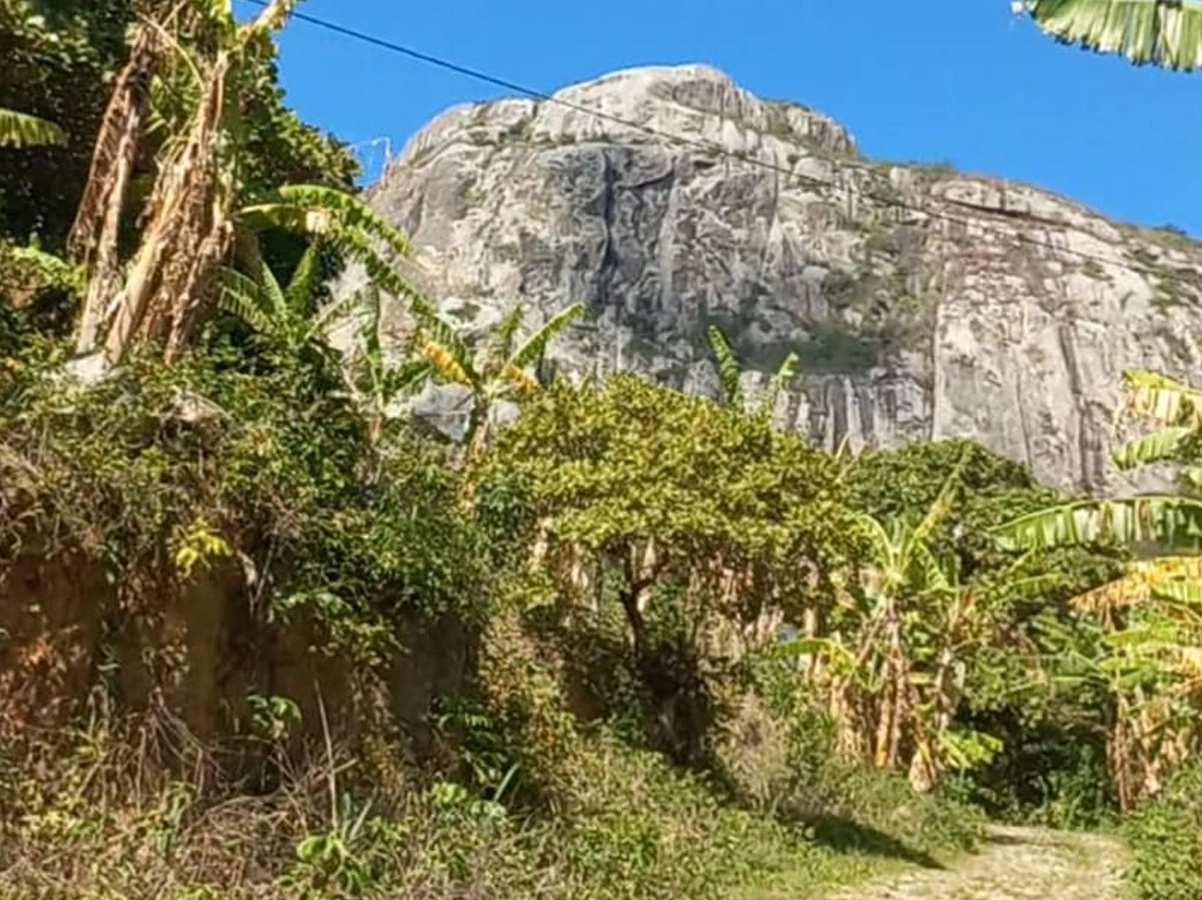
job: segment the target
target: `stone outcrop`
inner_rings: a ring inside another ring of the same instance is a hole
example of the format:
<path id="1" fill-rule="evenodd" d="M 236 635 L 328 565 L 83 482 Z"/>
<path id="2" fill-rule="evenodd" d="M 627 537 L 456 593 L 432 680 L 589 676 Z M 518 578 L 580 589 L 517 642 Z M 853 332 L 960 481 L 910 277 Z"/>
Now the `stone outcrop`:
<path id="1" fill-rule="evenodd" d="M 562 90 L 549 102 L 510 100 L 452 108 L 415 136 L 371 192 L 372 204 L 414 240 L 413 275 L 444 310 L 472 329 L 486 330 L 517 303 L 535 324 L 573 301 L 587 302 L 591 315 L 553 349 L 554 364 L 576 374 L 631 368 L 679 389 L 714 394 L 719 386 L 704 333 L 710 323 L 722 326 L 743 358 L 753 391 L 791 350 L 801 356 L 802 374 L 774 412 L 782 424 L 805 430 L 823 444 L 894 446 L 918 438 L 962 436 L 1030 465 L 1039 478 L 1061 487 L 1108 491 L 1125 486 L 1108 466 L 1107 451 L 1135 426 L 1118 421 L 1123 369 L 1146 367 L 1181 376 L 1198 364 L 1202 331 L 1202 249 L 1177 233 L 1121 226 L 1077 204 L 1031 187 L 930 166 L 889 164 L 862 159 L 850 134 L 835 121 L 797 104 L 759 100 L 710 67 L 632 69 Z M 445 399 L 426 407 L 450 410 Z"/>

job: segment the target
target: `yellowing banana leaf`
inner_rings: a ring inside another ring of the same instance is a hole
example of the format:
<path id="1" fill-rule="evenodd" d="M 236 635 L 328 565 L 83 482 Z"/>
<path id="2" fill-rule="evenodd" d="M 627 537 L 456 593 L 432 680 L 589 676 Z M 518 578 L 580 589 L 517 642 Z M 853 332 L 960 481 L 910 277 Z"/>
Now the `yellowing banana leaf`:
<path id="1" fill-rule="evenodd" d="M 1095 612 L 1115 609 L 1147 602 L 1163 591 L 1176 591 L 1178 586 L 1192 586 L 1202 592 L 1202 583 L 1191 579 L 1202 579 L 1202 556 L 1173 556 L 1130 564 L 1124 576 L 1078 596 L 1074 598 L 1073 605 L 1081 611 Z"/>

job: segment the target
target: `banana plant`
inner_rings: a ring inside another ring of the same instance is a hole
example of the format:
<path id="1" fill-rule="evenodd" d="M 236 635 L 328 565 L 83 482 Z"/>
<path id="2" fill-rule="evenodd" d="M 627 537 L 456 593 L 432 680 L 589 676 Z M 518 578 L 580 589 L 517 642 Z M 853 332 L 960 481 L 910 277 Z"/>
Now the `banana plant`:
<path id="1" fill-rule="evenodd" d="M 1202 554 L 1202 496 L 1202 391 L 1155 373 L 1136 371 L 1125 374 L 1128 409 L 1158 425 L 1153 432 L 1117 447 L 1111 461 L 1121 470 L 1165 462 L 1181 465 L 1182 492 L 1064 504 L 1020 517 L 1000 527 L 995 534 L 1003 548 L 1023 549 L 1096 544 L 1111 544 L 1142 549 L 1145 557 L 1130 563 L 1121 577 L 1074 599 L 1074 606 L 1084 614 L 1096 615 L 1108 626 L 1113 655 L 1108 664 L 1114 673 L 1113 694 L 1118 712 L 1112 734 L 1112 764 L 1124 808 L 1155 791 L 1180 754 L 1202 747 L 1202 735 L 1192 723 L 1202 718 Z"/>
<path id="2" fill-rule="evenodd" d="M 955 560 L 939 558 L 932 546 L 935 534 L 953 512 L 964 460 L 947 477 L 934 503 L 917 523 L 858 514 L 855 519 L 865 539 L 867 553 L 857 565 L 838 575 L 838 600 L 829 621 L 830 635 L 797 640 L 781 652 L 825 656 L 825 675 L 840 751 L 845 755 L 879 768 L 905 770 L 916 791 L 934 790 L 948 769 L 981 764 L 999 747 L 985 736 L 956 729 L 954 718 L 973 656 L 995 638 L 994 587 L 962 583 Z M 1048 576 L 1023 577 L 1019 573 L 1027 558 L 1019 557 L 997 580 L 1010 594 L 1039 592 L 1055 579 Z"/>
<path id="3" fill-rule="evenodd" d="M 57 124 L 31 115 L 0 107 L 0 146 L 20 148 L 39 146 L 64 146 L 67 142 L 66 134 Z"/>
<path id="4" fill-rule="evenodd" d="M 543 359 L 548 344 L 585 313 L 585 305 L 577 302 L 553 316 L 532 334 L 519 343 L 518 336 L 524 317 L 523 308 L 517 306 L 502 320 L 491 340 L 478 350 L 471 349 L 455 327 L 424 301 L 417 300 L 412 303 L 417 320 L 417 329 L 414 337 L 416 353 L 428 362 L 437 380 L 443 383 L 461 385 L 470 393 L 471 405 L 465 439 L 467 448 L 465 460 L 471 468 L 482 456 L 487 442 L 492 410 L 499 401 L 518 401 L 539 387 L 537 377 L 529 370 Z"/>
<path id="5" fill-rule="evenodd" d="M 707 330 L 707 336 L 713 351 L 723 391 L 724 405 L 742 410 L 754 416 L 767 418 L 771 416 L 781 391 L 796 377 L 798 358 L 794 352 L 788 354 L 768 384 L 758 403 L 754 405 L 746 399 L 741 383 L 742 368 L 727 337 L 717 325 L 711 325 Z"/>
<path id="6" fill-rule="evenodd" d="M 1011 4 L 1015 13 L 1029 15 L 1043 31 L 1065 43 L 1078 44 L 1096 52 L 1121 54 L 1136 65 L 1152 64 L 1169 70 L 1190 71 L 1202 68 L 1202 3 L 1197 0 L 1019 0 Z"/>
<path id="7" fill-rule="evenodd" d="M 332 327 L 359 298 L 352 295 L 319 308 L 319 293 L 321 286 L 321 243 L 316 241 L 307 247 L 285 287 L 281 285 L 260 253 L 257 240 L 246 240 L 242 254 L 244 263 L 252 274 L 247 274 L 235 268 L 224 269 L 218 307 L 237 317 L 262 337 L 295 358 L 311 348 L 325 355 L 332 353 L 329 341 Z"/>
<path id="8" fill-rule="evenodd" d="M 1147 494 L 1111 500 L 1082 500 L 1059 505 L 1014 519 L 995 531 L 1000 544 L 1009 548 L 1041 548 L 1108 543 L 1173 551 L 1189 550 L 1196 553 L 1202 544 L 1202 497 L 1197 493 L 1202 484 L 1202 391 L 1155 373 L 1133 370 L 1125 374 L 1128 411 L 1151 420 L 1160 427 L 1113 450 L 1111 461 L 1123 471 L 1157 463 L 1175 463 L 1181 466 L 1182 492 Z"/>
<path id="9" fill-rule="evenodd" d="M 413 360 L 397 366 L 390 364 L 383 349 L 381 321 L 382 317 L 381 293 L 378 286 L 369 285 L 366 291 L 366 307 L 368 315 L 360 331 L 358 344 L 349 362 L 347 376 L 352 396 L 367 418 L 369 438 L 373 446 L 380 442 L 385 421 L 395 401 L 402 396 L 418 392 L 432 376 L 432 367 L 426 359 Z"/>
<path id="10" fill-rule="evenodd" d="M 322 238 L 325 245 L 362 264 L 370 277 L 400 297 L 413 293 L 386 258 L 409 254 L 408 242 L 358 198 L 334 189 L 311 185 L 284 186 L 264 196 L 249 197 L 243 166 L 249 133 L 241 98 L 257 84 L 275 50 L 273 35 L 284 25 L 300 0 L 271 0 L 252 21 L 238 23 L 229 0 L 196 0 L 184 5 L 182 26 L 205 37 L 187 44 L 156 20 L 143 20 L 135 29 L 128 64 L 116 80 L 114 93 L 100 131 L 87 186 L 70 241 L 90 276 L 75 344 L 78 355 L 87 355 L 101 338 L 108 361 L 115 364 L 138 342 L 163 340 L 168 361 L 177 356 L 219 293 L 217 288 L 240 232 L 269 226 L 286 228 Z M 131 164 L 146 136 L 153 131 L 157 140 L 156 167 L 146 206 L 149 212 L 139 245 L 123 273 L 117 263 L 117 227 L 130 197 Z"/>

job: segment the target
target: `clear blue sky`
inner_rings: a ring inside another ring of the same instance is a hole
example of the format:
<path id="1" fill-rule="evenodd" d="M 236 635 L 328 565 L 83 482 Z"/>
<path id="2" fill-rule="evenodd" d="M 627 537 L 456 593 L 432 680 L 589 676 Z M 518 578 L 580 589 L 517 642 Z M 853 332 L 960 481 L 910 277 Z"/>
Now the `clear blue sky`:
<path id="1" fill-rule="evenodd" d="M 951 161 L 964 171 L 1002 176 L 1055 190 L 1124 221 L 1153 225 L 1170 223 L 1202 236 L 1202 77 L 1135 68 L 1119 58 L 1098 56 L 1057 44 L 1011 13 L 1008 0 L 937 0 L 924 4 L 879 0 L 620 0 L 581 4 L 535 0 L 436 0 L 409 4 L 378 0 L 310 0 L 300 10 L 545 92 L 631 65 L 701 62 L 715 65 L 760 96 L 795 100 L 825 112 L 849 127 L 867 156 L 896 160 Z M 354 143 L 388 137 L 396 151 L 426 121 L 453 104 L 502 96 L 504 91 L 297 21 L 282 36 L 281 70 L 289 101 L 307 119 Z"/>

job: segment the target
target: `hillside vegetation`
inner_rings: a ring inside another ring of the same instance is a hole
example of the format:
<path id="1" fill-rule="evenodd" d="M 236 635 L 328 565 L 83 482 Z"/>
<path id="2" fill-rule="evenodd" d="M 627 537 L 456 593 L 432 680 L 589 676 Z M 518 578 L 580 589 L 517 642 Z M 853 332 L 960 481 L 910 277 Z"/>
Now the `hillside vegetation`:
<path id="1" fill-rule="evenodd" d="M 893 869 L 938 868 L 979 847 L 986 818 L 1059 828 L 1122 828 L 1135 855 L 1130 879 L 1145 900 L 1196 898 L 1202 635 L 1197 581 L 1199 395 L 1147 372 L 1130 375 L 1132 406 L 1164 429 L 1120 452 L 1118 464 L 1172 459 L 1187 468 L 1182 494 L 1123 503 L 1057 497 L 1019 466 L 967 442 L 918 443 L 902 450 L 828 454 L 772 426 L 770 398 L 742 395 L 738 362 L 721 332 L 711 334 L 723 397 L 689 397 L 623 374 L 601 383 L 540 379 L 546 346 L 585 313 L 578 305 L 533 324 L 517 309 L 483 340 L 470 342 L 399 274 L 408 242 L 353 194 L 354 160 L 286 108 L 276 81 L 274 37 L 298 3 L 276 0 L 243 25 L 222 2 L 58 4 L 0 0 L 0 42 L 10 74 L 0 98 L 0 876 L 4 898 L 617 898 L 803 897 Z M 457 384 L 466 398 L 466 434 L 451 442 L 404 411 L 428 384 Z M 405 359 L 382 352 L 380 290 L 408 299 Z M 362 292 L 334 300 L 325 285 L 352 260 L 370 275 Z M 1130 547 L 1150 541 L 1177 554 L 1132 562 Z M 521 407 L 515 423 L 497 426 L 499 403 Z M 354 331 L 351 350 L 333 348 L 336 326 Z M 769 390 L 797 376 L 789 358 Z"/>

